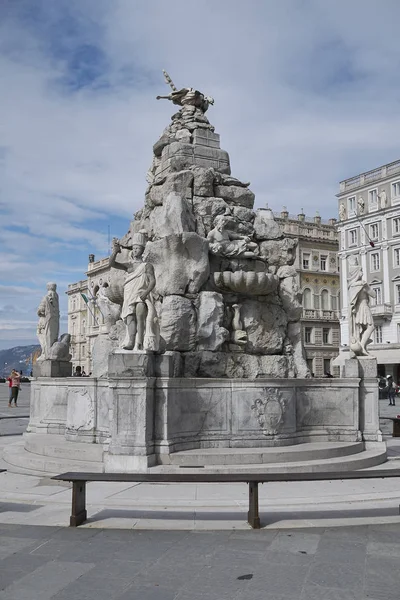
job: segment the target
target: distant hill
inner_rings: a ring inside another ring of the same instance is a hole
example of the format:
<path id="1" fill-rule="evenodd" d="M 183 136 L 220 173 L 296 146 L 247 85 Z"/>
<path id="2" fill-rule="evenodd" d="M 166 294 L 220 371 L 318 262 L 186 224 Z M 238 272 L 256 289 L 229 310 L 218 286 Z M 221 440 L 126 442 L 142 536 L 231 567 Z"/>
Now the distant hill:
<path id="1" fill-rule="evenodd" d="M 19 346 L 8 349 L 0 350 L 0 376 L 10 375 L 9 374 L 14 367 L 17 371 L 22 371 L 24 375 L 29 375 L 32 368 L 31 361 L 32 354 L 36 353 L 40 351 L 40 345 L 30 345 L 26 346 Z"/>

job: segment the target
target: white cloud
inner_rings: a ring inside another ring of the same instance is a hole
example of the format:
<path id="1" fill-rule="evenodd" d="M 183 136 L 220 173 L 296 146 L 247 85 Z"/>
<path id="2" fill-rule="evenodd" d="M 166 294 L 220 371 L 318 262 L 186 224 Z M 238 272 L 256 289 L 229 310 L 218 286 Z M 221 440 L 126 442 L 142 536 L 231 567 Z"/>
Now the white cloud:
<path id="1" fill-rule="evenodd" d="M 0 117 L 0 210 L 0 277 L 4 287 L 35 286 L 35 295 L 12 293 L 0 287 L 0 308 L 6 304 L 6 294 L 21 308 L 28 302 L 33 312 L 47 280 L 57 279 L 63 292 L 68 281 L 82 278 L 89 251 L 107 252 L 107 224 L 116 216 L 120 228 L 142 204 L 153 146 L 175 109 L 170 103 L 155 101 L 155 95 L 166 91 L 160 69 L 167 68 L 178 87 L 192 85 L 216 97 L 208 116 L 220 134 L 222 147 L 230 152 L 233 175 L 251 181 L 257 205 L 267 203 L 277 211 L 285 204 L 293 214 L 303 208 L 308 215 L 320 210 L 324 218 L 337 215 L 335 196 L 340 180 L 398 158 L 399 102 L 397 34 L 400 6 L 396 0 L 338 0 L 331 2 L 288 0 L 281 2 L 229 0 L 187 0 L 135 2 L 128 0 L 73 0 L 50 3 L 39 0 L 21 0 L 0 11 L 0 75 L 2 83 L 2 109 Z M 97 68 L 93 84 L 79 88 L 82 78 Z M 93 48 L 88 60 L 79 63 L 79 48 Z"/>

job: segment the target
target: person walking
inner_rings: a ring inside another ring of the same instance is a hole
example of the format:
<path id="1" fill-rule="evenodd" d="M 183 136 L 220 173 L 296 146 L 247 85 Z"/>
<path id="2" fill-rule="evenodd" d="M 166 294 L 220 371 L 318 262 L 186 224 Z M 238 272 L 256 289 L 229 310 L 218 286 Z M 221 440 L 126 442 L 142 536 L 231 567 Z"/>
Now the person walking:
<path id="1" fill-rule="evenodd" d="M 7 405 L 11 406 L 12 388 L 12 379 L 10 375 L 7 379 L 9 388 L 9 404 Z"/>
<path id="2" fill-rule="evenodd" d="M 11 394 L 9 404 L 8 406 L 11 407 L 12 405 L 13 400 L 15 408 L 17 405 L 17 401 L 20 388 L 20 384 L 21 376 L 19 372 L 14 369 L 13 369 L 10 376 L 11 380 Z"/>
<path id="3" fill-rule="evenodd" d="M 393 377 L 389 374 L 387 377 L 387 388 L 388 392 L 389 406 L 391 405 L 395 406 L 395 389 L 393 381 Z"/>

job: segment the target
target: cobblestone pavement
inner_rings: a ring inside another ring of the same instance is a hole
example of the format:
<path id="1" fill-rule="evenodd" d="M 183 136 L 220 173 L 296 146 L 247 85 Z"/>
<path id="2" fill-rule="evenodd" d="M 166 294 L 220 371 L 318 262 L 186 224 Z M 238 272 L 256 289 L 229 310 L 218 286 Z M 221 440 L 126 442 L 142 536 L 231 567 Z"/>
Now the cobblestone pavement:
<path id="1" fill-rule="evenodd" d="M 398 600 L 400 587 L 400 525 L 276 531 L 214 532 L 94 530 L 10 525 L 2 524 L 0 530 L 0 600 L 225 600 Z"/>

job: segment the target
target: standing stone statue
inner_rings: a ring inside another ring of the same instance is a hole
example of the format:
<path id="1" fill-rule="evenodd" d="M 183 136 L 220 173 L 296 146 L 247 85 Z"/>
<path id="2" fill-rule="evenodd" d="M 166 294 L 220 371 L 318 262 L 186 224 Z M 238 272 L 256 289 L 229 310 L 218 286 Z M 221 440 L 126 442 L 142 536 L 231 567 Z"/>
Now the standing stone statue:
<path id="1" fill-rule="evenodd" d="M 152 264 L 143 261 L 142 256 L 145 246 L 145 236 L 141 233 L 137 233 L 132 236 L 131 260 L 129 263 L 117 262 L 116 258 L 122 249 L 118 240 L 113 240 L 113 250 L 109 262 L 111 267 L 126 271 L 121 317 L 126 325 L 126 335 L 122 345 L 122 349 L 139 351 L 148 350 L 158 350 L 158 321 L 151 292 L 154 288 L 156 281 Z"/>
<path id="2" fill-rule="evenodd" d="M 339 207 L 339 217 L 340 221 L 342 221 L 346 219 L 346 209 L 344 203 L 342 202 Z"/>
<path id="3" fill-rule="evenodd" d="M 57 288 L 56 284 L 51 282 L 47 284 L 47 293 L 43 298 L 38 308 L 37 312 L 39 319 L 37 330 L 37 334 L 42 349 L 42 353 L 38 360 L 44 360 L 49 358 L 52 345 L 58 340 L 59 330 L 59 322 L 60 318 L 59 309 L 59 298 L 55 288 Z"/>
<path id="4" fill-rule="evenodd" d="M 377 296 L 368 283 L 363 280 L 363 273 L 362 268 L 358 263 L 357 257 L 354 257 L 349 269 L 348 282 L 349 320 L 350 330 L 350 349 L 357 355 L 368 356 L 367 345 L 370 341 L 370 337 L 375 327 L 370 306 L 370 298 L 374 298 Z"/>

